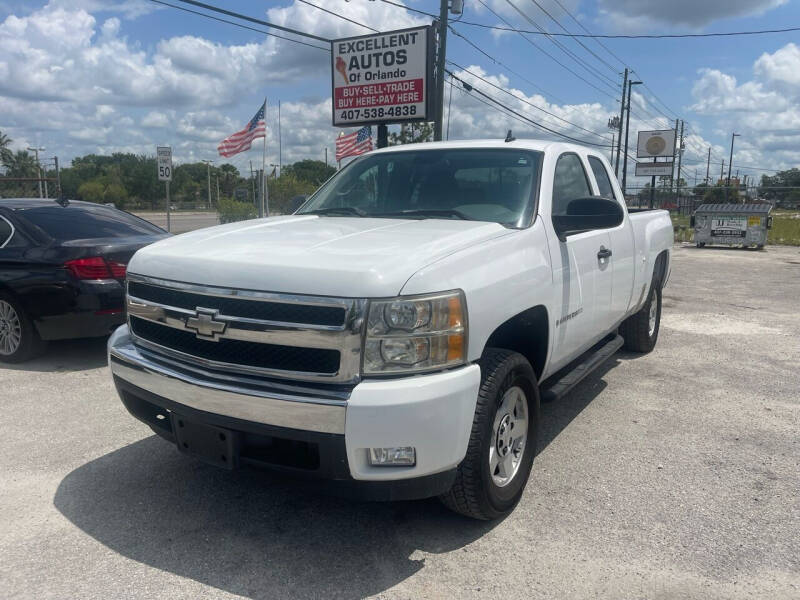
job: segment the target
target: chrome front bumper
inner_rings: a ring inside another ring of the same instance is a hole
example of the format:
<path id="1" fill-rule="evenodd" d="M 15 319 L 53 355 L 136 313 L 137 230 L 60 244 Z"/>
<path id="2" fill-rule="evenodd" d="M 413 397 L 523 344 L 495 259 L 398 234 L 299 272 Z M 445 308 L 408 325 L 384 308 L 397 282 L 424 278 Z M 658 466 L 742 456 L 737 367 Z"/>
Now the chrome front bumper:
<path id="1" fill-rule="evenodd" d="M 209 378 L 200 372 L 187 370 L 178 366 L 172 367 L 167 361 L 155 360 L 132 343 L 128 327 L 122 326 L 114 332 L 108 342 L 109 364 L 113 375 L 137 387 L 185 406 L 198 410 L 253 422 L 307 431 L 337 434 L 345 434 L 345 417 L 347 402 L 346 398 L 324 398 L 265 390 L 234 377 Z"/>

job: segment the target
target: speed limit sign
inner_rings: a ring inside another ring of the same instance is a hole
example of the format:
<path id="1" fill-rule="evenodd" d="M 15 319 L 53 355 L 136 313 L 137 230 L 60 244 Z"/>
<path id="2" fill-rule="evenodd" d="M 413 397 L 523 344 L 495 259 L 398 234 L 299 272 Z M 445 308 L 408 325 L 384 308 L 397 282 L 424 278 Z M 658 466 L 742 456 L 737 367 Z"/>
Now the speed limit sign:
<path id="1" fill-rule="evenodd" d="M 172 154 L 171 147 L 165 146 L 157 146 L 157 163 L 158 181 L 172 181 Z"/>

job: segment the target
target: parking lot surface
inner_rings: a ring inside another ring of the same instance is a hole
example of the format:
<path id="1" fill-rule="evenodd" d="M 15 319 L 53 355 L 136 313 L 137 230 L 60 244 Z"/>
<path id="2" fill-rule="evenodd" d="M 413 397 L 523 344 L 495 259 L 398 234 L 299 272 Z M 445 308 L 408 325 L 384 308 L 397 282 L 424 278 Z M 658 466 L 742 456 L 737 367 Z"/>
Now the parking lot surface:
<path id="1" fill-rule="evenodd" d="M 254 470 L 224 472 L 187 458 L 127 414 L 117 398 L 108 374 L 103 339 L 53 343 L 45 356 L 23 366 L 0 366 L 0 403 L 3 435 L 0 475 L 0 598 L 357 598 L 369 595 L 384 598 L 799 598 L 800 589 L 800 249 L 769 247 L 763 252 L 693 247 L 675 248 L 673 274 L 665 292 L 661 335 L 655 351 L 646 357 L 620 353 L 560 402 L 543 406 L 540 448 L 525 495 L 513 514 L 501 522 L 477 523 L 447 512 L 436 500 L 381 504 L 359 503 L 312 493 L 289 481 Z"/>

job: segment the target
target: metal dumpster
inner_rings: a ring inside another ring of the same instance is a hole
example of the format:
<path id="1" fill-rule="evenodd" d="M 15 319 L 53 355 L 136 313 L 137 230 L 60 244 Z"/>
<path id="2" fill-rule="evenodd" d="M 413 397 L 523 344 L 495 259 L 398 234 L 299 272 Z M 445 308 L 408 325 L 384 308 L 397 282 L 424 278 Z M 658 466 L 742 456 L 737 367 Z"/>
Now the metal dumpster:
<path id="1" fill-rule="evenodd" d="M 698 207 L 691 219 L 691 225 L 694 229 L 694 239 L 697 247 L 702 247 L 708 244 L 720 244 L 732 246 L 754 246 L 760 249 L 767 243 L 767 231 L 772 227 L 771 204 L 752 204 L 703 204 Z"/>

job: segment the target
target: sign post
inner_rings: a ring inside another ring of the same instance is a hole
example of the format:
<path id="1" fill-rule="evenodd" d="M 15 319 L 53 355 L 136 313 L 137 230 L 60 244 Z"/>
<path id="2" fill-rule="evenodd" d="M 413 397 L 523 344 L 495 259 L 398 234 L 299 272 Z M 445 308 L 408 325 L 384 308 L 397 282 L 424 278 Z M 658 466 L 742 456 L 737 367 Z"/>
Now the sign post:
<path id="1" fill-rule="evenodd" d="M 428 26 L 340 39 L 331 41 L 332 66 L 331 74 L 332 92 L 332 126 L 337 127 L 378 125 L 378 147 L 387 144 L 385 125 L 393 123 L 428 121 L 434 117 L 433 62 L 433 28 Z"/>
<path id="2" fill-rule="evenodd" d="M 158 181 L 165 181 L 166 195 L 166 209 L 167 231 L 171 231 L 171 213 L 169 188 L 172 177 L 172 154 L 171 147 L 165 146 L 157 146 L 157 167 Z"/>
<path id="3" fill-rule="evenodd" d="M 673 156 L 673 150 L 675 142 L 675 130 L 664 130 L 639 131 L 637 142 L 637 158 L 653 158 L 653 163 L 636 163 L 636 176 L 651 176 L 650 208 L 653 208 L 655 193 L 655 182 L 656 176 L 672 175 L 673 161 L 660 163 L 656 160 L 660 157 Z"/>

